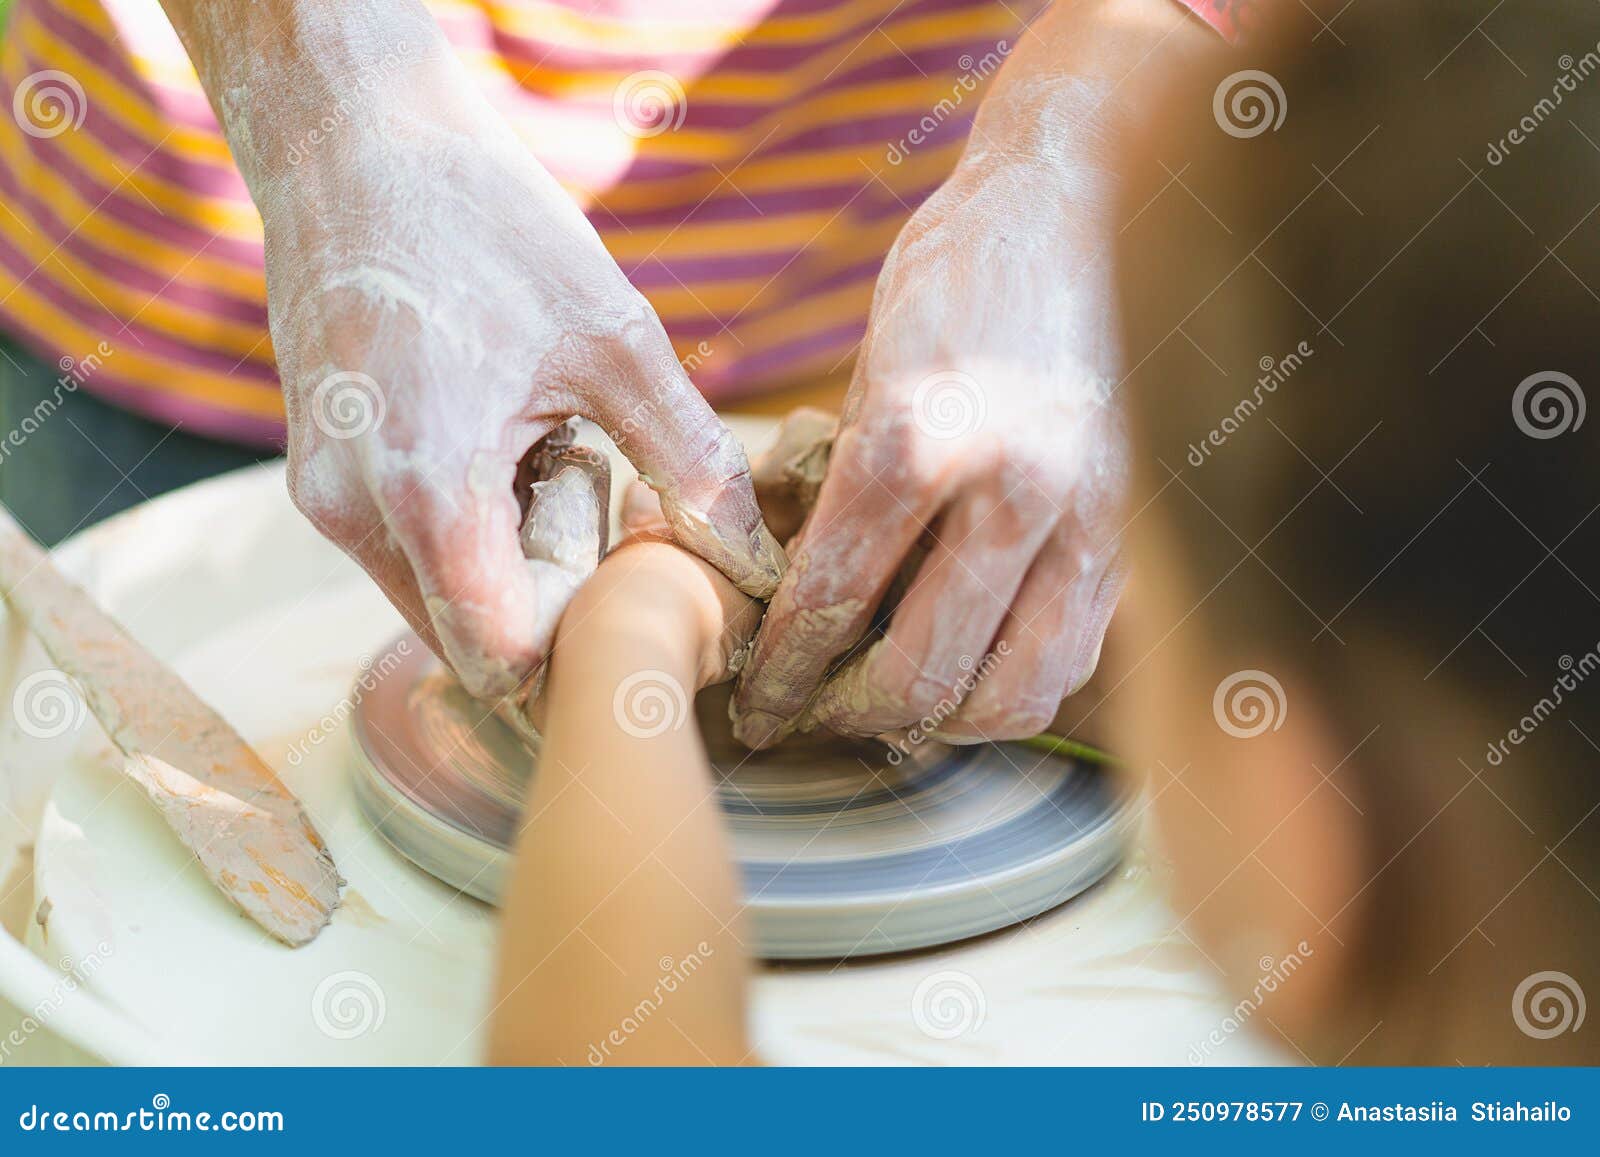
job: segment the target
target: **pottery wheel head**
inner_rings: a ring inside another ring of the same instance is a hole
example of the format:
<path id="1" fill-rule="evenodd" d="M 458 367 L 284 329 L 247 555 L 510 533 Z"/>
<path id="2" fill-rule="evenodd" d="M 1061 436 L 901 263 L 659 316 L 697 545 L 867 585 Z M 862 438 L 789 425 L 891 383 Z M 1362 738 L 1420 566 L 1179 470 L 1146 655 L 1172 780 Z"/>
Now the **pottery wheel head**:
<path id="1" fill-rule="evenodd" d="M 505 848 L 514 841 L 517 818 L 537 764 L 537 737 L 510 727 L 493 706 L 472 698 L 426 648 L 414 646 L 401 666 L 356 704 L 355 721 L 357 740 L 376 773 L 439 819 Z M 847 799 L 907 783 L 945 748 L 930 742 L 892 765 L 884 744 L 817 733 L 797 735 L 770 751 L 752 752 L 732 738 L 727 709 L 730 687 L 709 688 L 696 702 L 697 721 L 726 803 L 797 803 Z"/>
<path id="2" fill-rule="evenodd" d="M 755 948 L 767 957 L 836 957 L 895 951 L 946 942 L 1023 920 L 1068 898 L 1104 875 L 1120 856 L 1133 811 L 1131 791 L 1116 777 L 1014 744 L 951 747 L 929 742 L 905 750 L 819 733 L 795 736 L 767 752 L 751 752 L 730 737 L 726 686 L 702 694 L 695 706 L 744 887 Z M 357 697 L 353 723 L 358 750 L 354 789 L 369 820 L 397 851 L 450 886 L 492 903 L 498 900 L 538 755 L 536 741 L 502 719 L 493 706 L 471 699 L 426 648 L 417 643 L 381 683 Z"/>

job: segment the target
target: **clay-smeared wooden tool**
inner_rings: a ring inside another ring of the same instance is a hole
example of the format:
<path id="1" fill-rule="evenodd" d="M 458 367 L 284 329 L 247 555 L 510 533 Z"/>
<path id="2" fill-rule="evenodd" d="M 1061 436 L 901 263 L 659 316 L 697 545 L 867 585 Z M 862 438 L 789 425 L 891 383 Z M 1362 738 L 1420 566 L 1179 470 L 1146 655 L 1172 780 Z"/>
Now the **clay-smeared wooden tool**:
<path id="1" fill-rule="evenodd" d="M 331 919 L 342 882 L 329 852 L 296 798 L 237 732 L 168 668 L 131 637 L 84 592 L 57 572 L 45 553 L 0 506 L 0 589 L 63 673 L 77 683 L 94 715 L 126 758 L 123 772 L 142 788 L 215 885 L 268 933 L 292 947 L 310 942 Z"/>

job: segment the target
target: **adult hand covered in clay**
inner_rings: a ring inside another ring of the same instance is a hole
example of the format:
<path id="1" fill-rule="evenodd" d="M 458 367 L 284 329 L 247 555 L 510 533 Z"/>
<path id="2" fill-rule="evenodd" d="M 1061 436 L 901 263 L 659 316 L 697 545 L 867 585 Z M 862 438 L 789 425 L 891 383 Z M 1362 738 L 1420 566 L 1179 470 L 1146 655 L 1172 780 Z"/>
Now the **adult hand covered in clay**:
<path id="1" fill-rule="evenodd" d="M 1065 695 L 1090 675 L 1118 590 L 1115 540 L 1125 475 L 1125 439 L 1109 394 L 1103 313 L 1110 305 L 1101 238 L 1087 222 L 1082 199 L 1105 194 L 1086 178 L 1072 204 L 1041 198 L 1036 166 L 999 158 L 967 166 L 914 217 L 894 248 L 879 284 L 866 341 L 816 507 L 792 549 L 792 566 L 769 610 L 738 697 L 738 736 L 760 746 L 810 706 L 815 721 L 845 733 L 875 736 L 934 718 L 942 738 L 1019 738 L 1044 730 Z M 921 559 L 885 631 L 829 676 L 830 666 L 862 641 L 898 574 Z"/>
<path id="2" fill-rule="evenodd" d="M 770 595 L 782 570 L 782 552 L 760 521 L 742 449 L 693 388 L 650 306 L 628 283 L 580 212 L 464 77 L 425 11 L 404 4 L 372 26 L 392 39 L 396 21 L 411 20 L 412 63 L 385 91 L 355 100 L 350 117 L 292 168 L 279 159 L 298 119 L 322 116 L 323 107 L 283 76 L 292 66 L 275 65 L 260 89 L 219 84 L 224 121 L 264 220 L 271 330 L 288 406 L 290 489 L 295 502 L 323 532 L 355 558 L 475 695 L 496 696 L 514 689 L 546 655 L 566 601 L 595 565 L 594 504 L 573 484 L 514 489 L 520 461 L 539 440 L 577 414 L 621 435 L 622 449 L 655 486 L 675 538 L 753 594 Z M 360 29 L 342 12 L 343 24 L 323 40 L 345 51 Z M 330 75 L 348 75 L 349 67 L 323 58 L 317 67 Z"/>
<path id="3" fill-rule="evenodd" d="M 1118 550 L 1128 446 L 1112 395 L 1118 374 L 1109 248 L 1115 234 L 1107 132 L 1120 105 L 1112 93 L 1150 43 L 1173 31 L 1176 44 L 1205 43 L 1203 30 L 1173 27 L 1180 14 L 1132 4 L 1114 10 L 1134 25 L 1085 36 L 1071 5 L 1046 16 L 1001 72 L 979 112 L 967 153 L 949 181 L 914 216 L 895 243 L 881 274 L 846 409 L 815 508 L 791 548 L 791 567 L 772 603 L 735 699 L 736 735 L 763 747 L 800 722 L 873 736 L 912 726 L 953 742 L 1024 737 L 1045 729 L 1062 700 L 1092 674 L 1121 583 Z M 868 634 L 887 606 L 896 603 L 882 636 Z"/>

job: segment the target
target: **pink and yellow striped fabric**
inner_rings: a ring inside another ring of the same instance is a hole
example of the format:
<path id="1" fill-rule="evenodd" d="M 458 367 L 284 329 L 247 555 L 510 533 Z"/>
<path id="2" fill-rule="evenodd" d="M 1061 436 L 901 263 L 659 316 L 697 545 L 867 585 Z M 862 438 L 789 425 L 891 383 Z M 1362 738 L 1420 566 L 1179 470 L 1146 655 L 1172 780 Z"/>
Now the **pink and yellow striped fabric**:
<path id="1" fill-rule="evenodd" d="M 1253 25 L 1258 7 L 1258 0 L 1179 0 L 1231 42 L 1238 42 Z"/>
<path id="2" fill-rule="evenodd" d="M 698 386 L 714 400 L 844 372 L 861 335 L 881 258 L 911 212 L 953 169 L 983 89 L 1044 0 L 430 0 L 431 11 L 482 87 L 586 212 L 620 266 L 653 304 Z M 155 0 L 14 0 L 0 57 L 0 147 L 0 327 L 52 361 L 112 348 L 83 387 L 142 414 L 215 436 L 264 446 L 281 440 L 283 410 L 266 330 L 261 225 L 190 65 Z M 1239 0 L 1184 0 L 1225 32 Z"/>

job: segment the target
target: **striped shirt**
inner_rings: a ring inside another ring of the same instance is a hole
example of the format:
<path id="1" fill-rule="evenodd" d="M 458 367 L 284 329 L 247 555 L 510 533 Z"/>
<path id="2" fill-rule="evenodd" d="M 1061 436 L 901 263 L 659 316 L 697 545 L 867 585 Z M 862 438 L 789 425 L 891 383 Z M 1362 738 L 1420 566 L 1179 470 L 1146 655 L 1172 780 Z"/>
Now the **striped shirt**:
<path id="1" fill-rule="evenodd" d="M 879 264 L 909 215 L 953 170 L 984 89 L 1044 0 L 430 0 L 429 8 L 480 86 L 581 207 L 622 269 L 653 305 L 696 384 L 715 402 L 777 386 L 844 375 L 862 334 Z M 154 0 L 14 0 L 0 47 L 0 97 L 15 115 L 0 119 L 0 328 L 54 362 L 82 388 L 147 416 L 221 438 L 265 446 L 282 441 L 283 407 L 267 332 L 261 224 L 181 45 Z M 1238 33 L 1240 0 L 1182 0 L 1226 35 Z"/>

